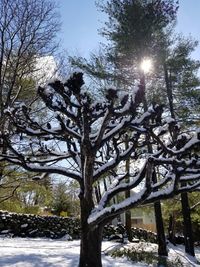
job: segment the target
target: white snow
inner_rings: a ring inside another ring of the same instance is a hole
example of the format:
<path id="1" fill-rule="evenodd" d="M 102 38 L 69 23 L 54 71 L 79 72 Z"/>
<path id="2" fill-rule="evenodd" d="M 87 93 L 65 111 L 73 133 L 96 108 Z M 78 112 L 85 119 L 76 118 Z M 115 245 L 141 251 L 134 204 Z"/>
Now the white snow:
<path id="1" fill-rule="evenodd" d="M 9 230 L 3 230 L 2 229 L 1 234 L 5 234 L 9 233 Z"/>
<path id="2" fill-rule="evenodd" d="M 30 238 L 16 238 L 0 237 L 0 266 L 3 267 L 78 267 L 80 245 L 80 241 L 68 241 L 64 238 L 59 240 L 44 239 L 38 238 L 34 239 Z M 105 241 L 102 245 L 102 259 L 103 267 L 143 267 L 153 266 L 143 263 L 129 262 L 126 258 L 113 258 L 107 255 L 107 253 L 115 248 L 118 248 L 122 246 L 127 248 L 131 246 L 137 247 L 146 251 L 157 251 L 157 245 L 148 243 L 140 242 L 141 243 L 124 244 L 114 243 L 116 242 Z M 200 266 L 195 263 L 196 259 L 192 257 L 188 257 L 184 252 L 183 246 L 179 246 L 175 247 L 173 245 L 169 245 L 169 259 L 173 260 L 178 256 L 185 266 L 190 267 L 195 267 Z M 200 258 L 200 251 L 199 247 L 196 251 L 196 256 L 199 261 Z"/>
<path id="3" fill-rule="evenodd" d="M 3 267 L 67 267 L 78 267 L 80 245 L 80 241 L 68 241 L 60 239 L 60 240 L 41 239 L 21 238 L 0 238 L 0 266 Z M 103 255 L 102 259 L 103 267 L 133 267 L 132 263 L 127 261 L 126 259 L 114 259 L 109 256 Z M 114 244 L 110 242 L 106 242 L 103 247 L 103 251 Z M 134 265 L 137 267 L 146 266 L 148 265 L 140 264 L 139 263 Z"/>
<path id="4" fill-rule="evenodd" d="M 133 189 L 134 187 L 134 186 L 140 178 L 143 171 L 146 166 L 146 161 L 145 159 L 143 166 L 142 166 L 139 174 L 134 177 L 131 177 L 132 179 L 130 183 L 128 185 L 127 182 L 121 183 L 121 178 L 119 175 L 118 180 L 116 177 L 113 181 L 106 192 L 103 195 L 97 207 L 97 208 L 94 209 L 98 212 L 104 208 L 107 203 L 107 198 L 108 200 L 109 195 L 121 188 L 125 190 L 126 187 L 127 189 L 127 186 L 132 186 Z M 124 177 L 123 175 L 122 177 Z"/>
<path id="5" fill-rule="evenodd" d="M 23 224 L 22 223 L 21 228 L 27 228 L 28 226 L 28 224 Z"/>

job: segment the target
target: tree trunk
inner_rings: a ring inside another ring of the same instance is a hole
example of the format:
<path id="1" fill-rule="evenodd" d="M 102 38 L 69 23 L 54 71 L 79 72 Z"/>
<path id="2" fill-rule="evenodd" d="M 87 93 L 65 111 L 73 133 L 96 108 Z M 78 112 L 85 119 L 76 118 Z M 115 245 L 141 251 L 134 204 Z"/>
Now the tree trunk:
<path id="1" fill-rule="evenodd" d="M 100 195 L 98 185 L 96 186 L 94 186 L 94 191 L 96 198 L 96 202 L 99 203 L 101 198 Z"/>
<path id="2" fill-rule="evenodd" d="M 88 224 L 87 220 L 91 211 L 91 203 L 88 203 L 83 197 L 81 200 L 81 237 L 80 252 L 80 256 L 79 263 L 78 267 L 102 267 L 101 257 L 101 253 L 102 235 L 103 226 L 98 225 L 94 228 L 91 228 Z"/>
<path id="3" fill-rule="evenodd" d="M 165 234 L 164 229 L 162 216 L 161 205 L 160 201 L 154 203 L 155 216 L 156 222 L 157 235 L 158 247 L 158 255 L 161 256 L 168 256 L 167 248 L 166 243 Z"/>
<path id="4" fill-rule="evenodd" d="M 185 247 L 185 251 L 189 254 L 193 256 L 194 256 L 194 244 L 192 234 L 192 226 L 190 213 L 190 209 L 189 204 L 188 197 L 187 193 L 182 193 L 181 195 L 182 211 L 183 217 L 184 231 Z M 171 78 L 169 75 L 166 64 L 164 64 L 165 81 L 166 85 L 168 101 L 169 101 L 169 107 L 171 115 L 171 116 L 174 120 L 176 116 L 175 115 L 174 106 L 172 89 Z"/>
<path id="5" fill-rule="evenodd" d="M 185 248 L 185 252 L 189 254 L 190 255 L 195 256 L 194 248 L 194 244 L 192 232 L 192 226 L 191 221 L 190 208 L 189 204 L 188 195 L 187 193 L 182 193 L 181 195 L 181 199 L 182 211 L 184 223 L 184 232 Z"/>
<path id="6" fill-rule="evenodd" d="M 156 224 L 157 233 L 158 249 L 158 255 L 162 257 L 163 256 L 168 256 L 164 229 L 163 222 L 161 207 L 161 205 L 160 201 L 158 201 L 154 203 L 154 208 Z M 145 94 L 146 90 L 145 74 L 143 72 L 140 78 L 140 88 L 143 95 L 143 103 L 144 111 L 147 111 L 148 108 Z M 150 140 L 147 140 L 147 144 L 148 150 L 149 153 L 153 153 L 153 149 L 151 144 L 148 141 Z M 157 177 L 155 169 L 152 175 L 152 179 L 153 183 L 156 183 L 157 181 Z M 147 135 L 146 138 L 148 139 Z"/>
<path id="7" fill-rule="evenodd" d="M 133 236 L 131 226 L 132 226 L 131 217 L 131 210 L 127 210 L 125 213 L 125 225 L 127 236 L 129 242 L 132 242 Z M 125 164 L 126 171 L 128 175 L 127 179 L 126 177 L 126 182 L 129 183 L 130 181 L 129 172 L 130 174 L 130 159 L 129 157 L 126 161 L 126 166 Z M 125 193 L 125 197 L 126 199 L 130 197 L 131 195 L 131 194 L 130 190 L 126 190 Z M 126 148 L 127 150 L 128 148 L 128 136 L 125 144 Z"/>
<path id="8" fill-rule="evenodd" d="M 131 242 L 133 241 L 133 236 L 131 226 L 132 226 L 131 223 L 131 210 L 127 210 L 125 213 L 125 226 L 127 234 L 128 241 Z"/>
<path id="9" fill-rule="evenodd" d="M 174 245 L 176 245 L 175 238 L 175 219 L 174 214 L 170 214 L 169 219 L 168 235 L 168 238 L 170 242 Z"/>
<path id="10" fill-rule="evenodd" d="M 167 93 L 167 97 L 169 102 L 169 106 L 170 112 L 172 118 L 175 119 L 175 115 L 173 101 L 172 87 L 171 83 L 171 79 L 170 79 L 166 64 L 163 65 L 164 69 L 165 81 Z"/>
<path id="11" fill-rule="evenodd" d="M 164 257 L 168 256 L 166 240 L 165 235 L 163 220 L 162 214 L 161 203 L 162 202 L 158 201 L 154 203 L 154 207 L 156 226 L 157 234 L 158 250 L 158 254 L 161 258 Z M 157 181 L 157 177 L 155 169 L 154 170 L 152 175 L 152 179 L 153 183 L 156 183 Z M 152 147 L 149 146 L 148 149 L 148 151 L 152 152 Z"/>
<path id="12" fill-rule="evenodd" d="M 92 230 L 85 226 L 86 227 L 82 229 L 81 241 L 80 254 L 79 267 L 102 267 L 101 256 L 102 233 L 102 228 L 100 227 L 98 227 Z"/>

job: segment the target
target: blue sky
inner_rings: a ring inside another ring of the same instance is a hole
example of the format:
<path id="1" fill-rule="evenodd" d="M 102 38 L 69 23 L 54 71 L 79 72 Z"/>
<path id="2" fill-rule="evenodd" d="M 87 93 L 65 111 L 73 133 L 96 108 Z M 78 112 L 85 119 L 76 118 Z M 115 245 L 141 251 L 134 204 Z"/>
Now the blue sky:
<path id="1" fill-rule="evenodd" d="M 97 11 L 95 4 L 95 0 L 59 0 L 62 25 L 62 30 L 61 34 L 62 44 L 63 48 L 67 50 L 71 54 L 77 54 L 84 56 L 88 56 L 89 52 L 93 51 L 98 48 L 98 42 L 105 40 L 100 37 L 98 33 L 98 29 L 102 27 L 106 17 L 101 12 Z M 178 19 L 177 30 L 187 36 L 190 34 L 196 39 L 200 41 L 200 0 L 179 0 L 180 6 L 178 13 Z M 200 45 L 193 55 L 196 59 L 200 59 Z"/>

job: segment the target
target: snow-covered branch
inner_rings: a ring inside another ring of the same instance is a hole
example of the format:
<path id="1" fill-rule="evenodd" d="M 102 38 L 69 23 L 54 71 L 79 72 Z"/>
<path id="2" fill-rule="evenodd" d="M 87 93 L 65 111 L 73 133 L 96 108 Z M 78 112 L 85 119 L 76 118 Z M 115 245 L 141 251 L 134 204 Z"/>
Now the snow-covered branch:
<path id="1" fill-rule="evenodd" d="M 134 150 L 135 149 L 134 145 L 130 145 L 130 147 L 122 153 L 120 154 L 116 154 L 113 158 L 113 159 L 107 162 L 106 162 L 100 167 L 95 171 L 93 176 L 94 178 L 94 182 L 98 180 L 98 178 L 99 178 L 106 173 L 107 173 L 111 170 L 115 168 L 118 164 L 124 160 L 126 160 L 131 154 Z"/>
<path id="2" fill-rule="evenodd" d="M 39 94 L 51 115 L 52 120 L 34 118 L 29 107 L 22 105 L 11 109 L 7 109 L 6 113 L 13 122 L 12 137 L 10 141 L 5 131 L 1 135 L 1 144 L 6 144 L 6 152 L 2 153 L 0 160 L 5 160 L 20 166 L 29 171 L 60 174 L 78 181 L 80 185 L 80 197 L 82 219 L 85 229 L 98 225 L 102 226 L 117 215 L 135 206 L 171 197 L 182 192 L 200 190 L 200 165 L 199 154 L 200 132 L 183 134 L 173 119 L 166 120 L 162 119 L 163 106 L 153 105 L 143 114 L 140 104 L 142 99 L 139 95 L 139 90 L 135 91 L 134 97 L 126 94 L 120 99 L 118 90 L 108 89 L 103 101 L 94 100 L 85 87 L 81 73 L 76 73 L 65 83 L 57 81 L 43 88 L 39 87 Z M 133 190 L 131 196 L 126 199 L 122 199 L 119 203 L 111 204 L 114 199 L 128 190 Z M 101 191 L 95 199 L 96 187 L 99 187 L 99 192 L 104 186 L 104 195 Z M 126 170 L 125 163 L 128 159 L 130 163 L 130 171 Z"/>
<path id="3" fill-rule="evenodd" d="M 25 170 L 33 172 L 46 173 L 53 174 L 51 173 L 58 174 L 63 175 L 63 176 L 71 178 L 76 180 L 79 182 L 81 182 L 81 177 L 79 173 L 77 172 L 70 172 L 67 168 L 59 166 L 47 166 L 49 165 L 44 166 L 37 164 L 29 163 L 25 160 L 23 161 L 16 158 L 12 158 L 8 155 L 4 155 L 3 158 L 1 156 L 0 161 L 5 160 L 6 160 L 9 162 L 15 164 L 13 165 L 18 165 L 24 168 Z"/>
<path id="4" fill-rule="evenodd" d="M 129 174 L 125 174 L 124 176 L 116 178 L 116 176 L 113 182 L 109 187 L 102 197 L 96 209 L 99 210 L 100 210 L 105 207 L 112 198 L 112 197 L 121 192 L 123 192 L 126 190 L 130 190 L 136 187 L 141 183 L 145 176 L 146 170 L 146 161 L 138 174 L 133 176 Z M 125 182 L 121 183 L 127 176 L 128 178 L 129 176 L 130 182 Z"/>

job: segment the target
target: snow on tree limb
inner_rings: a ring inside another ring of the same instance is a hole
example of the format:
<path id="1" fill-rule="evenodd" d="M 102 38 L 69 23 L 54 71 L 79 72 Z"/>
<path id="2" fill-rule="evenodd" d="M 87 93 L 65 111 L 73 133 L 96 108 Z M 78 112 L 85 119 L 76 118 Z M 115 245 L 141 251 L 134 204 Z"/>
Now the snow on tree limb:
<path id="1" fill-rule="evenodd" d="M 84 87 L 83 75 L 77 72 L 65 83 L 56 81 L 43 88 L 39 88 L 38 93 L 49 110 L 55 114 L 53 121 L 48 122 L 44 120 L 40 122 L 31 116 L 31 109 L 23 105 L 4 111 L 13 123 L 14 127 L 10 141 L 5 128 L 0 137 L 7 143 L 7 154 L 1 154 L 0 161 L 5 160 L 18 165 L 29 171 L 60 174 L 78 181 L 80 185 L 80 201 L 83 210 L 87 209 L 85 222 L 92 227 L 98 224 L 102 225 L 126 210 L 135 206 L 171 197 L 182 192 L 200 189 L 200 166 L 199 153 L 200 135 L 199 131 L 184 136 L 175 121 L 170 119 L 162 120 L 163 107 L 155 104 L 142 114 L 140 105 L 142 98 L 137 96 L 138 90 L 134 92 L 134 96 L 125 95 L 121 100 L 116 89 L 107 89 L 106 99 L 102 101 L 94 100 Z M 102 183 L 106 182 L 106 188 L 98 202 L 94 196 L 94 189 L 98 183 Z M 114 198 L 127 190 L 133 190 L 133 194 L 128 198 L 112 205 Z M 124 167 L 126 159 L 130 160 L 131 172 L 127 173 Z M 148 143 L 152 145 L 152 152 L 147 152 Z M 154 178 L 155 172 L 159 180 L 155 183 Z"/>

